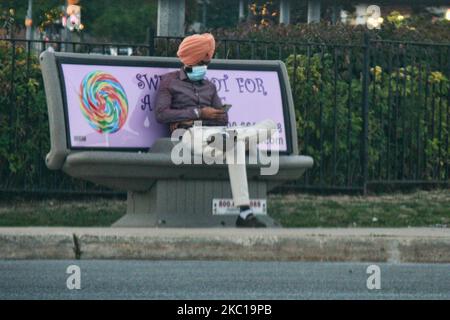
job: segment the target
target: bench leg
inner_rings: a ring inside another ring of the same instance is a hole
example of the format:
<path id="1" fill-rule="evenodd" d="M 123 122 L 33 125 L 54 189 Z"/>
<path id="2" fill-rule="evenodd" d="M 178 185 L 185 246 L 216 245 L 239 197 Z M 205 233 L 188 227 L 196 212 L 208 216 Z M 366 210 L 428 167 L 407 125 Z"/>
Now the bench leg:
<path id="1" fill-rule="evenodd" d="M 112 227 L 156 227 L 158 224 L 158 220 L 156 208 L 157 201 L 156 200 L 156 188 L 153 188 L 149 191 L 145 192 L 141 192 L 127 191 L 127 213 L 120 219 L 113 224 Z"/>
<path id="2" fill-rule="evenodd" d="M 232 199 L 231 190 L 229 181 L 209 180 L 158 180 L 151 190 L 143 192 L 129 191 L 127 199 L 127 214 L 113 224 L 113 227 L 235 227 L 235 221 L 238 215 L 212 215 L 212 200 L 215 198 L 221 198 Z M 267 183 L 262 181 L 249 181 L 250 198 L 260 198 L 267 199 Z M 269 227 L 277 227 L 278 225 L 269 215 L 259 216 Z"/>

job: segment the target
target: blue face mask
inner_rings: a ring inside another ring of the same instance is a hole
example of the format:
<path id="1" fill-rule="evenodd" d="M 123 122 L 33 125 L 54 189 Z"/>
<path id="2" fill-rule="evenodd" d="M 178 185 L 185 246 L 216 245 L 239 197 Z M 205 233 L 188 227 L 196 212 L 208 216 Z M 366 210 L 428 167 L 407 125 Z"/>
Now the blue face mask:
<path id="1" fill-rule="evenodd" d="M 196 66 L 192 67 L 192 72 L 188 72 L 186 73 L 188 77 L 191 81 L 198 81 L 203 79 L 205 75 L 207 70 L 207 66 L 205 65 L 201 66 Z"/>

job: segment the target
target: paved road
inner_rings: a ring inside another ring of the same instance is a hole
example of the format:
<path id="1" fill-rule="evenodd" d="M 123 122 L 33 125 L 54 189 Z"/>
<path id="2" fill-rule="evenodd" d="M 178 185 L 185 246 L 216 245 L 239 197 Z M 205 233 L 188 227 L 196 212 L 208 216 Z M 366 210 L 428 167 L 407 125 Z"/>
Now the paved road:
<path id="1" fill-rule="evenodd" d="M 369 263 L 311 263 L 289 262 L 234 262 L 212 261 L 94 261 L 8 261 L 2 260 L 0 264 L 0 299 L 312 299 L 450 299 L 450 265 L 436 264 L 378 264 L 381 272 L 381 290 L 369 290 L 366 285 L 369 274 L 365 274 Z M 69 290 L 66 286 L 66 268 L 72 264 L 79 266 L 81 271 L 81 290 Z"/>

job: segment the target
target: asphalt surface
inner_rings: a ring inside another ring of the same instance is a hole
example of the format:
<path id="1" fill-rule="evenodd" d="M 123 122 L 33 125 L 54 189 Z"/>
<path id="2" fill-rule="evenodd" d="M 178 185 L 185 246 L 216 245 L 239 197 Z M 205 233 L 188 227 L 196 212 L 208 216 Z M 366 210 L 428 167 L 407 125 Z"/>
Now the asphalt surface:
<path id="1" fill-rule="evenodd" d="M 229 300 L 240 299 L 450 299 L 450 264 L 387 264 L 379 263 L 381 289 L 368 290 L 367 285 L 367 268 L 371 263 L 326 263 L 280 262 L 186 261 L 139 261 L 105 260 L 52 261 L 44 260 L 0 260 L 0 299 L 224 299 Z M 65 272 L 70 265 L 80 266 L 81 289 L 69 290 L 65 284 L 69 275 Z"/>

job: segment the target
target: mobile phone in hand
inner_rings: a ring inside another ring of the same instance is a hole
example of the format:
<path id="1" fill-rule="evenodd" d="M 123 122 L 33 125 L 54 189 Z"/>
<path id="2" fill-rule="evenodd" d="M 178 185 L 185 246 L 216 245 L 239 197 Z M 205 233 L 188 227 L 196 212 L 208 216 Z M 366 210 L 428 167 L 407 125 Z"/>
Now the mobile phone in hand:
<path id="1" fill-rule="evenodd" d="M 228 112 L 229 110 L 232 106 L 231 104 L 224 104 L 223 107 L 224 112 Z"/>

